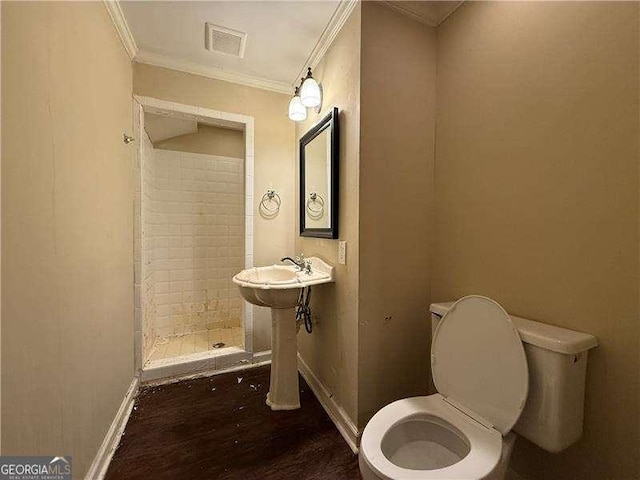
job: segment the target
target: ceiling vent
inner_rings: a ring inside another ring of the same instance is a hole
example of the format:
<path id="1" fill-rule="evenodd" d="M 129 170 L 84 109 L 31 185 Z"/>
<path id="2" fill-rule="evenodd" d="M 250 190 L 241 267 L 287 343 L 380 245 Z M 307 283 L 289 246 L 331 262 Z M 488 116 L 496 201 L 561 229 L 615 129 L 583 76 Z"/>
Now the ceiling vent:
<path id="1" fill-rule="evenodd" d="M 247 34 L 239 31 L 223 27 L 207 22 L 205 25 L 205 46 L 207 50 L 237 57 L 243 58 L 245 50 Z"/>

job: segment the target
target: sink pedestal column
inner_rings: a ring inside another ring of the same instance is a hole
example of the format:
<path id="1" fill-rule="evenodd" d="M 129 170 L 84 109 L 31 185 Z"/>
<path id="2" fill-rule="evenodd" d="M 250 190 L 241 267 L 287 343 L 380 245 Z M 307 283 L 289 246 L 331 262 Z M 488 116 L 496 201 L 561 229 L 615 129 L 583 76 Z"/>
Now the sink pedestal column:
<path id="1" fill-rule="evenodd" d="M 266 401 L 272 410 L 291 410 L 300 408 L 300 402 L 297 363 L 297 334 L 295 314 L 295 308 L 271 308 L 272 324 L 272 351 L 270 382 L 270 389 Z"/>

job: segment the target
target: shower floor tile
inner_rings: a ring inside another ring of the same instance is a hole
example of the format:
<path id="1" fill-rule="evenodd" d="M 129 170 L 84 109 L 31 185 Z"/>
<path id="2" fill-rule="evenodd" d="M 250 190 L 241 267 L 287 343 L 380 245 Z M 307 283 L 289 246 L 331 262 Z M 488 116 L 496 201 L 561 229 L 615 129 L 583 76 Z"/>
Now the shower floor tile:
<path id="1" fill-rule="evenodd" d="M 218 343 L 224 343 L 226 347 L 235 346 L 243 348 L 244 342 L 244 332 L 242 327 L 227 327 L 180 335 L 157 338 L 148 361 L 160 360 L 177 356 L 198 353 L 213 349 L 213 344 Z"/>

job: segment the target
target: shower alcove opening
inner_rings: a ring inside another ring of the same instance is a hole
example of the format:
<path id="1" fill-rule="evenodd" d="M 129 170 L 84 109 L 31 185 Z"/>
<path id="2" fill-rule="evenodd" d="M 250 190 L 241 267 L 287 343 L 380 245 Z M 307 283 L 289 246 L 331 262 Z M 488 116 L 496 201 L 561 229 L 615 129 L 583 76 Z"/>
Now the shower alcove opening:
<path id="1" fill-rule="evenodd" d="M 136 140 L 134 230 L 135 364 L 143 382 L 227 368 L 260 360 L 253 356 L 253 307 L 243 301 L 231 278 L 236 272 L 253 265 L 253 201 L 254 123 L 252 117 L 175 103 L 147 97 L 134 96 Z"/>

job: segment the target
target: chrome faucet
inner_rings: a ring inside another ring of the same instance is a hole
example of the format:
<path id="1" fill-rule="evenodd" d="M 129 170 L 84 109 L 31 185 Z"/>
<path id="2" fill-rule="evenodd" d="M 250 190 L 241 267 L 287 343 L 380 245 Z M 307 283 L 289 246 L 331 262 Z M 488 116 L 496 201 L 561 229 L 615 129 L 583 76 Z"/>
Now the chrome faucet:
<path id="1" fill-rule="evenodd" d="M 299 271 L 303 271 L 310 276 L 312 272 L 311 267 L 311 262 L 304 259 L 304 254 L 300 254 L 300 255 L 295 257 L 295 259 L 287 256 L 282 258 L 280 262 L 289 261 L 298 268 Z"/>

